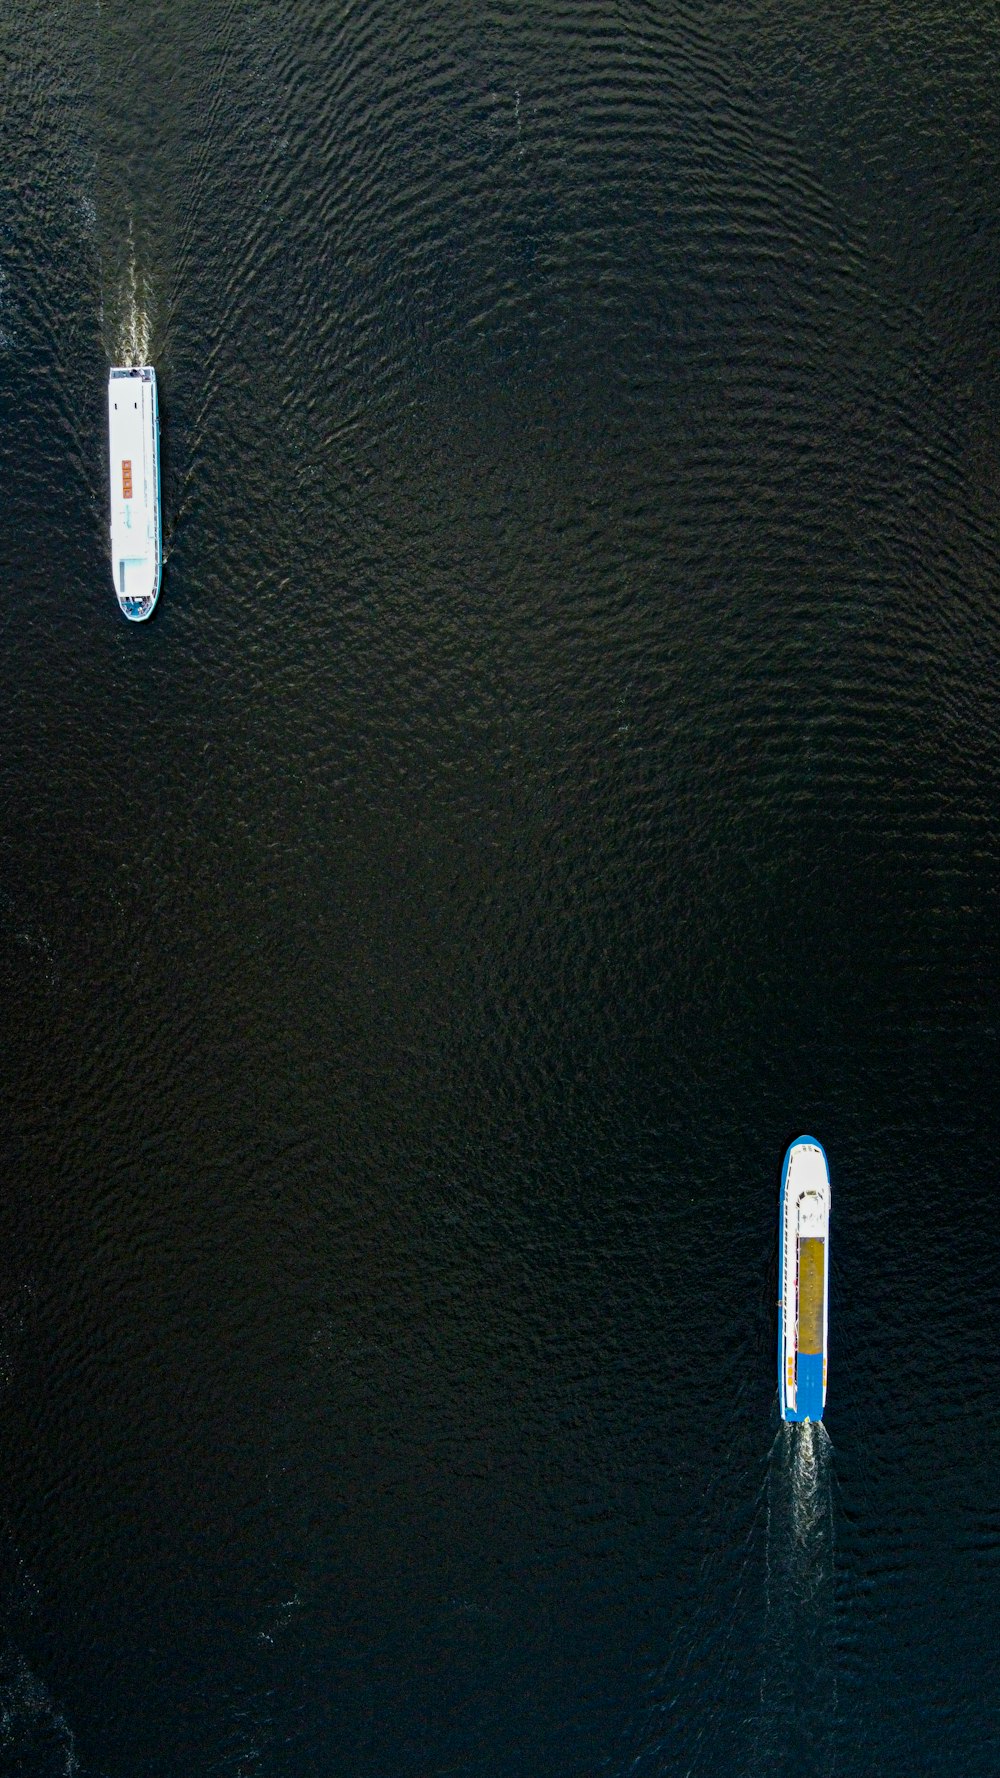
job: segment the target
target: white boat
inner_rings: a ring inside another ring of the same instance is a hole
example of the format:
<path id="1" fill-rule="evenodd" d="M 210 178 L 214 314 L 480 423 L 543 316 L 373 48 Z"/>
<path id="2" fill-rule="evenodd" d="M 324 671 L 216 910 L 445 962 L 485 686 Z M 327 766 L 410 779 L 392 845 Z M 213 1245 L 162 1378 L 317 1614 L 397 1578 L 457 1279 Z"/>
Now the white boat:
<path id="1" fill-rule="evenodd" d="M 804 1135 L 790 1145 L 783 1164 L 779 1212 L 779 1320 L 778 1365 L 779 1397 L 782 1419 L 792 1422 L 821 1421 L 826 1403 L 828 1342 L 830 1179 L 825 1151 L 815 1139 Z"/>
<path id="2" fill-rule="evenodd" d="M 156 374 L 151 366 L 110 368 L 108 387 L 112 572 L 119 604 L 126 617 L 140 622 L 151 615 L 159 595 L 162 561 L 160 499 L 159 431 Z"/>

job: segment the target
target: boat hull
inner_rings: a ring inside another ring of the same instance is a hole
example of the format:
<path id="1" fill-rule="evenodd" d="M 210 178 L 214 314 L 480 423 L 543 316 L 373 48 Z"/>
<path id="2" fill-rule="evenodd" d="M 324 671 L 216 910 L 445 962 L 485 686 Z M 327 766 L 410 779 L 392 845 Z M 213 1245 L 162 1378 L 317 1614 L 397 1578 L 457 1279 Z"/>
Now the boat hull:
<path id="1" fill-rule="evenodd" d="M 790 1145 L 783 1163 L 779 1209 L 779 1290 L 778 1387 L 782 1419 L 790 1422 L 821 1421 L 826 1403 L 828 1355 L 829 1246 L 830 1181 L 826 1153 L 816 1140 L 805 1135 Z"/>
<path id="2" fill-rule="evenodd" d="M 108 387 L 110 486 L 110 526 L 112 571 L 119 607 L 130 621 L 143 621 L 151 615 L 159 594 L 162 565 L 158 399 L 155 370 L 150 366 L 110 368 Z"/>

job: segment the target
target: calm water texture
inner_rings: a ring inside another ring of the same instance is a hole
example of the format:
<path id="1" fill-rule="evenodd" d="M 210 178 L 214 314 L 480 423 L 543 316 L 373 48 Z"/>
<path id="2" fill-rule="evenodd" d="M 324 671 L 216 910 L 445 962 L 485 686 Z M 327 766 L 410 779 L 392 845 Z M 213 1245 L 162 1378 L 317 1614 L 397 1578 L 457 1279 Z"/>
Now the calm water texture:
<path id="1" fill-rule="evenodd" d="M 0 16 L 0 576 L 4 671 L 0 718 L 0 1772 L 92 1778 L 762 1778 L 784 1773 L 982 1778 L 1000 1771 L 1000 1222 L 997 1215 L 1000 453 L 1000 21 L 989 5 L 510 3 L 8 3 Z M 774 1395 L 777 1186 L 784 1145 L 804 1130 L 826 1143 L 834 1182 L 832 1350 L 826 1432 L 780 1433 Z M 159 611 L 144 628 L 118 616 L 107 558 L 105 383 L 108 363 L 147 352 L 161 380 L 167 561 Z"/>

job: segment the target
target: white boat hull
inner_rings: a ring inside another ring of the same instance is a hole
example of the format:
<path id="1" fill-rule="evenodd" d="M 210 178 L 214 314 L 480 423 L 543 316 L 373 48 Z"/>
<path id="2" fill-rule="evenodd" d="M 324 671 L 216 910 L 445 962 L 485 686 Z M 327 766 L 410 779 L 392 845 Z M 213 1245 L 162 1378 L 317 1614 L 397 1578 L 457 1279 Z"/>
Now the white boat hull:
<path id="1" fill-rule="evenodd" d="M 132 368 L 114 367 L 109 372 L 108 395 L 110 478 L 110 523 L 112 570 L 118 602 L 127 619 L 141 622 L 151 615 L 159 594 L 162 564 L 158 406 L 156 376 L 151 365 Z"/>

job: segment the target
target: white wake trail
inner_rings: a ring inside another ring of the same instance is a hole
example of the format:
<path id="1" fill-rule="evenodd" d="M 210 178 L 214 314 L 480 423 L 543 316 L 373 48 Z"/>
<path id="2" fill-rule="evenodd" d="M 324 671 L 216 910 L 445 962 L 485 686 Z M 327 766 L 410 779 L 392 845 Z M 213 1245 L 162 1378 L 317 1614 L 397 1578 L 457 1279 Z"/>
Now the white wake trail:
<path id="1" fill-rule="evenodd" d="M 760 1768 L 774 1774 L 802 1771 L 804 1761 L 815 1778 L 826 1778 L 834 1771 L 837 1718 L 834 1480 L 834 1450 L 823 1424 L 781 1424 L 772 1447 L 768 1466 L 765 1612 L 761 1645 L 760 1713 L 756 1741 Z"/>
<path id="2" fill-rule="evenodd" d="M 149 364 L 151 329 L 149 292 L 146 278 L 141 278 L 137 268 L 133 237 L 130 230 L 128 263 L 123 294 L 123 309 L 119 337 L 120 363 L 129 366 Z"/>
<path id="3" fill-rule="evenodd" d="M 154 329 L 154 302 L 151 282 L 141 265 L 136 249 L 133 229 L 130 223 L 125 247 L 125 258 L 113 272 L 107 264 L 102 273 L 102 333 L 109 363 L 129 368 L 150 363 Z"/>

